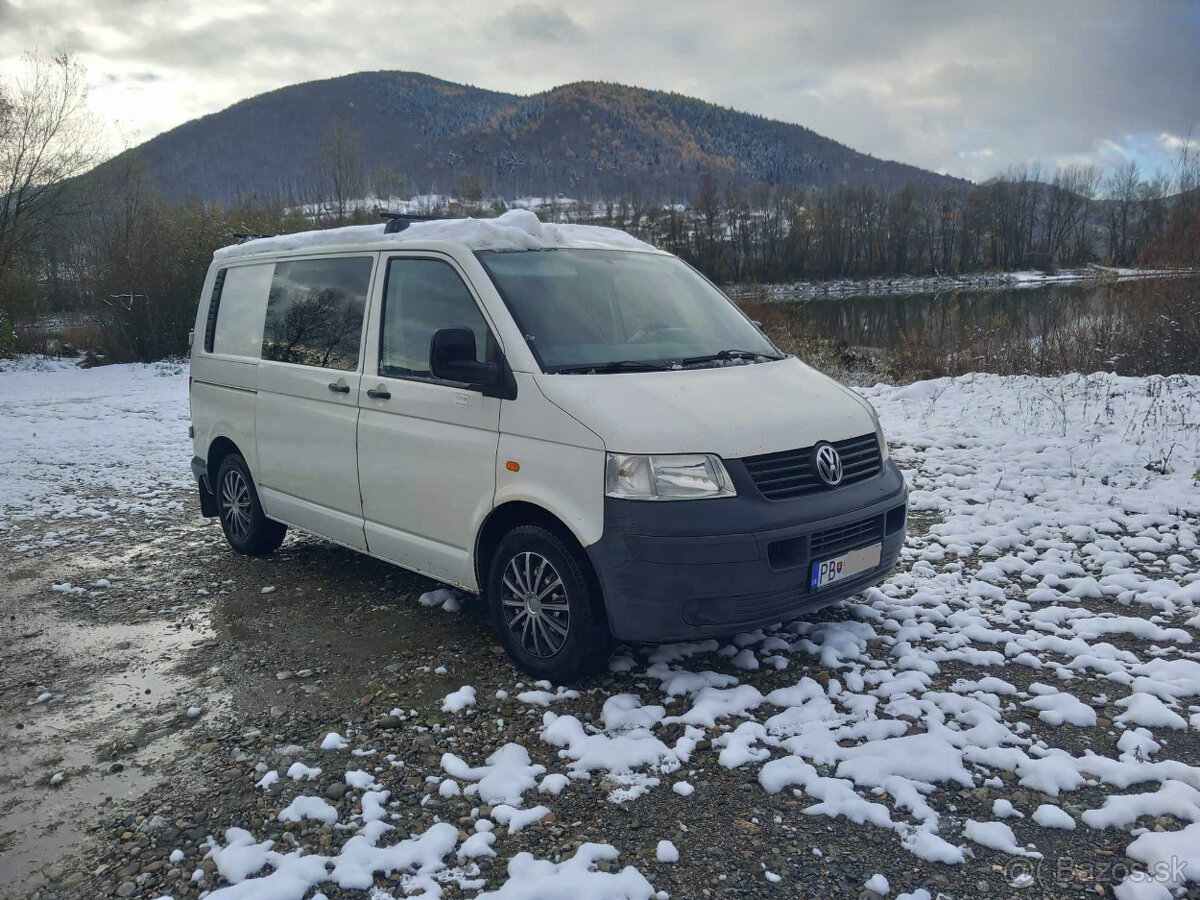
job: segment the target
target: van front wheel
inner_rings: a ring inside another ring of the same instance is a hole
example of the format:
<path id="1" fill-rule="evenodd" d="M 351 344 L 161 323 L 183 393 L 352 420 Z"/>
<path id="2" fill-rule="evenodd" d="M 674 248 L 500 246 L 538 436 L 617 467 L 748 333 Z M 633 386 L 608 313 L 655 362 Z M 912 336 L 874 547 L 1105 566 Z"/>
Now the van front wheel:
<path id="1" fill-rule="evenodd" d="M 503 646 L 516 664 L 527 673 L 554 681 L 569 681 L 596 670 L 606 661 L 610 644 L 602 616 L 597 611 L 597 600 L 587 573 L 587 562 L 577 550 L 552 531 L 534 524 L 516 527 L 503 538 L 492 559 L 487 592 L 492 619 Z"/>
<path id="2" fill-rule="evenodd" d="M 232 453 L 223 459 L 218 469 L 216 489 L 220 522 L 230 546 L 237 552 L 249 555 L 264 555 L 278 548 L 286 535 L 287 526 L 266 517 L 259 500 L 248 466 L 240 455 Z"/>

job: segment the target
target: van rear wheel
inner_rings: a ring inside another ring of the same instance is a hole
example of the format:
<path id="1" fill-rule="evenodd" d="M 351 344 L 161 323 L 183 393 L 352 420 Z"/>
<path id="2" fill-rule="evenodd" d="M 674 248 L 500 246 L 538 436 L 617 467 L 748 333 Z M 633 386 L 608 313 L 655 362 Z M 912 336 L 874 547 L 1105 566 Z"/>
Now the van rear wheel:
<path id="1" fill-rule="evenodd" d="M 518 667 L 535 676 L 555 681 L 569 681 L 597 670 L 606 662 L 611 642 L 587 568 L 587 561 L 577 549 L 555 532 L 535 524 L 516 527 L 504 537 L 492 558 L 487 588 L 487 594 L 492 620 L 503 646 Z"/>
<path id="2" fill-rule="evenodd" d="M 263 510 L 247 465 L 239 454 L 231 453 L 223 459 L 218 470 L 216 488 L 219 518 L 228 543 L 237 552 L 248 555 L 265 555 L 279 548 L 286 534 L 287 526 L 267 518 Z"/>

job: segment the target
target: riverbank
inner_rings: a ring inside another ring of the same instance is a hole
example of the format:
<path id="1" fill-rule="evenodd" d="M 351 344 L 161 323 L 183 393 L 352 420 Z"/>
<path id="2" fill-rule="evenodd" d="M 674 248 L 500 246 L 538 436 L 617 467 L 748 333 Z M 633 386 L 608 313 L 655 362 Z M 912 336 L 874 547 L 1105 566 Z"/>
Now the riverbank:
<path id="1" fill-rule="evenodd" d="M 858 385 L 893 384 L 976 371 L 1007 375 L 1030 374 L 1048 376 L 1074 371 L 1106 371 L 1133 376 L 1200 374 L 1200 277 L 1151 277 L 1041 283 L 1036 291 L 1013 285 L 1006 288 L 968 288 L 878 296 L 826 296 L 815 302 L 783 302 L 767 295 L 740 297 L 737 303 L 779 347 L 845 382 Z"/>
<path id="2" fill-rule="evenodd" d="M 771 284 L 732 284 L 724 287 L 725 292 L 734 299 L 787 300 L 838 298 L 860 296 L 901 296 L 910 294 L 950 292 L 960 290 L 974 290 L 1034 288 L 1052 284 L 1095 282 L 1106 283 L 1145 279 L 1200 277 L 1200 268 L 1151 269 L 1119 268 L 1094 265 L 1083 268 L 1048 272 L 1037 271 L 993 272 L 956 275 L 898 276 L 861 279 L 851 278 Z"/>

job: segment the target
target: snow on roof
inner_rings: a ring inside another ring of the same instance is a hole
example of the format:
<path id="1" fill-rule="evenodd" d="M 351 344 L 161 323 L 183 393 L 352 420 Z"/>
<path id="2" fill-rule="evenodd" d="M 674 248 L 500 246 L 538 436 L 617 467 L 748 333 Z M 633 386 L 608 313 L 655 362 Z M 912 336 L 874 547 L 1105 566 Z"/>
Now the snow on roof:
<path id="1" fill-rule="evenodd" d="M 464 218 L 414 222 L 402 231 L 385 235 L 384 224 L 366 225 L 302 232 L 254 240 L 217 250 L 214 259 L 225 260 L 261 254 L 375 243 L 403 243 L 421 241 L 447 241 L 464 245 L 472 250 L 526 250 L 564 248 L 651 250 L 655 248 L 619 230 L 597 226 L 543 223 L 529 210 L 515 209 L 491 219 Z"/>

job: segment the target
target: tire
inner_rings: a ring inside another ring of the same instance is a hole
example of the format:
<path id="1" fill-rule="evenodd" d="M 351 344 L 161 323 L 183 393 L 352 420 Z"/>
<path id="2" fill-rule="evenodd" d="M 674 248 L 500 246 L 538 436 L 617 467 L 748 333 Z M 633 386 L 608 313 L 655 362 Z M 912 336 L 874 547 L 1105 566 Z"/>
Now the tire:
<path id="1" fill-rule="evenodd" d="M 286 535 L 287 526 L 267 518 L 264 513 L 250 472 L 243 457 L 232 452 L 224 458 L 219 466 L 215 488 L 221 525 L 230 546 L 238 553 L 255 556 L 266 555 L 278 548 Z"/>
<path id="2" fill-rule="evenodd" d="M 487 587 L 488 605 L 497 635 L 512 661 L 526 673 L 556 682 L 568 682 L 597 671 L 607 660 L 612 645 L 587 560 L 569 539 L 539 525 L 522 525 L 511 530 L 498 545 L 491 562 Z"/>

